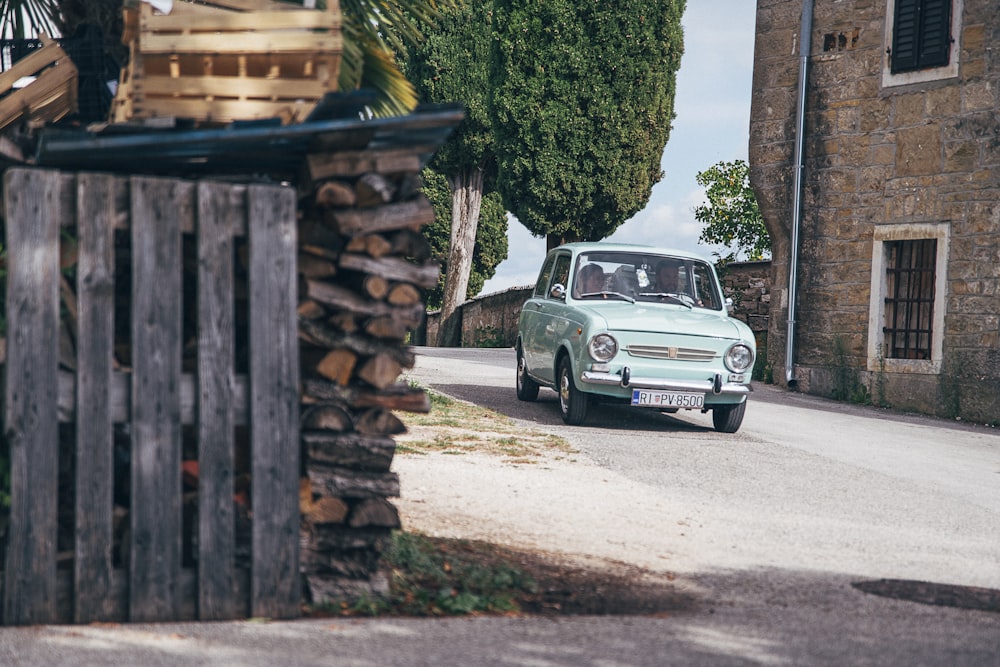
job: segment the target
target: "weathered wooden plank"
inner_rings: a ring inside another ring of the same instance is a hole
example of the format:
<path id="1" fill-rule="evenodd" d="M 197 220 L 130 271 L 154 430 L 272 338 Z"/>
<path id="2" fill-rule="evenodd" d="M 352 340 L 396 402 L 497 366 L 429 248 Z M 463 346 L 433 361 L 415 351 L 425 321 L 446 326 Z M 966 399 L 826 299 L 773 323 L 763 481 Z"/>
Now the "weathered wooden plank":
<path id="1" fill-rule="evenodd" d="M 296 315 L 296 198 L 294 189 L 269 186 L 250 186 L 248 193 L 250 244 L 250 337 L 252 486 L 252 504 L 267 511 L 254 512 L 252 544 L 251 614 L 264 617 L 294 617 L 300 613 L 298 546 L 299 515 L 298 506 L 299 448 L 299 379 Z"/>
<path id="2" fill-rule="evenodd" d="M 4 429 L 10 451 L 11 500 L 5 572 L 3 619 L 6 624 L 53 623 L 56 615 L 56 567 L 59 435 L 56 416 L 59 295 L 59 209 L 61 179 L 57 172 L 15 169 L 8 171 L 4 181 L 4 214 L 7 238 L 7 352 L 4 412 Z"/>
<path id="3" fill-rule="evenodd" d="M 307 158 L 309 174 L 313 181 L 319 181 L 334 177 L 354 177 L 370 172 L 385 173 L 420 172 L 426 159 L 422 156 L 433 154 L 438 149 L 437 145 L 426 144 L 407 148 L 391 149 L 377 149 L 309 154 Z"/>
<path id="4" fill-rule="evenodd" d="M 112 376 L 110 388 L 111 415 L 114 423 L 123 423 L 131 420 L 131 384 L 132 372 L 115 372 Z M 58 418 L 61 423 L 74 422 L 76 413 L 75 400 L 76 392 L 75 375 L 69 372 L 59 371 Z M 196 423 L 198 407 L 196 401 L 197 387 L 195 378 L 193 374 L 186 373 L 181 376 L 180 390 L 181 404 L 181 424 L 192 425 Z M 236 376 L 233 396 L 234 418 L 237 426 L 247 425 L 248 421 L 248 384 L 247 377 L 241 374 Z"/>
<path id="5" fill-rule="evenodd" d="M 414 328 L 421 324 L 425 315 L 425 307 L 420 303 L 403 306 L 393 306 L 383 302 L 373 302 L 363 298 L 353 291 L 325 281 L 306 279 L 306 296 L 320 303 L 355 314 L 374 316 L 390 316 Z"/>
<path id="6" fill-rule="evenodd" d="M 115 268 L 114 255 L 114 222 L 116 218 L 116 180 L 112 175 L 80 173 L 77 182 L 77 220 L 79 243 L 79 260 L 77 273 L 78 327 L 77 345 L 76 422 L 76 507 L 74 579 L 74 623 L 114 620 L 111 599 L 114 471 L 113 466 L 113 428 L 110 390 L 113 368 Z"/>
<path id="7" fill-rule="evenodd" d="M 234 235 L 246 222 L 246 187 L 230 184 L 201 182 L 198 186 L 198 370 L 199 390 L 198 451 L 199 471 L 198 502 L 198 609 L 201 620 L 218 620 L 236 618 L 247 611 L 236 606 L 232 593 L 235 574 L 235 520 L 233 507 L 235 451 L 235 386 L 234 241 Z"/>
<path id="8" fill-rule="evenodd" d="M 316 104 L 316 100 L 303 100 L 299 101 L 281 100 L 274 102 L 259 100 L 215 100 L 191 98 L 174 100 L 167 98 L 158 97 L 147 99 L 134 99 L 135 117 L 156 116 L 173 116 L 185 118 L 202 118 L 220 122 L 235 120 L 247 120 L 280 117 L 284 119 L 298 119 L 305 118 Z"/>
<path id="9" fill-rule="evenodd" d="M 339 53 L 344 43 L 340 34 L 329 34 L 300 30 L 284 32 L 220 32 L 209 34 L 161 34 L 153 33 L 140 35 L 139 47 L 143 55 L 181 53 L 230 54 L 292 53 Z"/>
<path id="10" fill-rule="evenodd" d="M 147 98 L 156 96 L 205 97 L 233 97 L 239 100 L 254 99 L 293 100 L 297 98 L 317 99 L 330 90 L 324 81 L 305 79 L 268 79 L 256 77 L 218 76 L 211 75 L 174 77 L 155 75 L 149 75 L 142 78 L 136 85 L 136 90 Z"/>
<path id="11" fill-rule="evenodd" d="M 330 496 L 344 498 L 398 497 L 400 490 L 398 474 L 390 472 L 363 472 L 347 468 L 321 466 L 313 466 L 307 471 L 313 493 L 322 496 Z"/>
<path id="12" fill-rule="evenodd" d="M 193 23 L 190 16 L 183 13 L 149 16 L 142 24 L 147 33 L 161 32 L 213 33 L 217 32 L 256 31 L 266 34 L 276 30 L 291 30 L 293 34 L 306 34 L 307 30 L 332 31 L 339 25 L 340 12 L 328 12 L 298 9 L 300 10 L 237 12 L 215 13 L 199 16 L 197 22 Z M 148 36 L 144 34 L 140 39 L 145 40 Z"/>
<path id="13" fill-rule="evenodd" d="M 425 391 L 402 381 L 382 390 L 373 390 L 361 389 L 355 386 L 341 387 L 335 383 L 313 379 L 305 379 L 303 383 L 303 390 L 306 396 L 319 400 L 341 401 L 355 408 L 378 407 L 388 409 L 419 413 L 429 413 L 431 408 L 430 401 Z"/>
<path id="14" fill-rule="evenodd" d="M 302 435 L 303 442 L 306 446 L 310 462 L 374 472 L 389 472 L 395 450 L 395 442 L 390 436 L 368 436 L 356 433 L 335 433 L 323 431 L 305 431 Z"/>
<path id="15" fill-rule="evenodd" d="M 178 583 L 182 542 L 180 394 L 182 335 L 181 235 L 178 220 L 193 217 L 192 184 L 177 180 L 135 177 L 131 180 L 133 265 L 132 326 L 133 349 L 131 495 L 130 620 L 135 621 L 167 621 L 178 617 L 180 601 Z"/>
<path id="16" fill-rule="evenodd" d="M 345 253 L 340 257 L 339 266 L 344 269 L 353 270 L 383 277 L 389 280 L 393 280 L 409 282 L 428 289 L 437 285 L 440 272 L 440 267 L 436 264 L 419 265 L 397 257 L 388 257 L 374 258 L 364 255 Z"/>
<path id="17" fill-rule="evenodd" d="M 371 209 L 354 209 L 336 210 L 330 212 L 338 231 L 342 234 L 349 236 L 389 231 L 405 228 L 415 230 L 434 221 L 433 207 L 425 196 L 411 201 L 387 205 Z"/>
<path id="18" fill-rule="evenodd" d="M 109 616 L 116 621 L 128 621 L 128 589 L 129 579 L 127 571 L 123 568 L 115 568 L 112 573 L 109 599 L 106 603 L 109 610 Z M 73 611 L 73 572 L 60 569 L 56 575 L 56 615 L 53 623 L 70 624 L 74 622 Z M 181 571 L 179 582 L 182 600 L 180 613 L 176 620 L 184 622 L 197 620 L 196 599 L 195 591 L 197 583 L 194 569 L 186 568 Z M 249 570 L 244 568 L 238 570 L 232 595 L 246 607 L 249 600 Z M 356 532 L 363 535 L 363 529 Z M 0 586 L 0 595 L 2 595 L 2 586 Z"/>

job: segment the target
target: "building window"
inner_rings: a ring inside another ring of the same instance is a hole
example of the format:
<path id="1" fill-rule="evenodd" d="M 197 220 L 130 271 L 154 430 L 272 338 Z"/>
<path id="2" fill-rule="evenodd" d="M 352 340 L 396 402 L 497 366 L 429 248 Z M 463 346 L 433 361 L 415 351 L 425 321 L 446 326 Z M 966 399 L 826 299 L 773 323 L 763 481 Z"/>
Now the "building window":
<path id="1" fill-rule="evenodd" d="M 868 338 L 868 370 L 933 374 L 940 373 L 943 349 L 947 264 L 951 226 L 947 223 L 897 223 L 875 225 Z"/>
<path id="2" fill-rule="evenodd" d="M 935 286 L 936 239 L 892 241 L 886 244 L 887 265 L 886 269 L 887 295 L 885 299 L 884 359 L 930 359 L 933 330 L 933 317 Z"/>
<path id="3" fill-rule="evenodd" d="M 896 0 L 892 46 L 890 56 L 892 74 L 927 68 L 946 66 L 949 62 L 951 39 L 951 0 Z"/>
<path id="4" fill-rule="evenodd" d="M 959 41 L 964 0 L 887 0 L 885 43 L 885 58 L 883 70 L 883 86 L 895 86 L 955 77 L 958 73 Z"/>

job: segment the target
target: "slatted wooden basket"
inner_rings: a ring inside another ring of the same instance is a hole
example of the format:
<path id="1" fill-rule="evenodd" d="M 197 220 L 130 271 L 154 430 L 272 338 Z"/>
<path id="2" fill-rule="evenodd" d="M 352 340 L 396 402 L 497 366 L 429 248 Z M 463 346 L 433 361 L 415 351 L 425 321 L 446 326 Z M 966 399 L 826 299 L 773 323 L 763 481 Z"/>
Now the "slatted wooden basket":
<path id="1" fill-rule="evenodd" d="M 43 35 L 41 39 L 42 46 L 15 64 L 7 71 L 0 74 L 0 130 L 19 120 L 44 121 L 54 122 L 76 111 L 78 100 L 78 70 L 59 44 Z M 15 89 L 14 85 L 24 77 L 34 77 L 34 81 L 23 88 Z"/>
<path id="2" fill-rule="evenodd" d="M 335 0 L 324 10 L 307 9 L 268 0 L 212 0 L 208 3 L 176 2 L 170 14 L 161 14 L 145 3 L 125 10 L 124 42 L 130 47 L 130 63 L 123 71 L 111 115 L 112 123 L 159 117 L 183 118 L 212 123 L 280 117 L 285 124 L 303 120 L 325 93 L 336 90 L 342 47 L 340 11 Z"/>

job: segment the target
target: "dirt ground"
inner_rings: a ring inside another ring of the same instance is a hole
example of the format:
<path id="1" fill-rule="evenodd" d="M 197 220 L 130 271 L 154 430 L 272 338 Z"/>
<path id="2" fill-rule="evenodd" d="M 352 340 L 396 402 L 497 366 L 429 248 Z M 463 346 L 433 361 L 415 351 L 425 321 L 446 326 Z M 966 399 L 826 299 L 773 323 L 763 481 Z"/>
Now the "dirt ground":
<path id="1" fill-rule="evenodd" d="M 525 613 L 547 615 L 663 615 L 694 608 L 696 600 L 691 594 L 682 592 L 672 582 L 674 576 L 656 573 L 622 562 L 609 561 L 588 563 L 584 560 L 535 550 L 509 548 L 487 542 L 432 538 L 438 545 L 452 554 L 459 553 L 463 559 L 486 566 L 503 564 L 515 566 L 530 576 L 537 586 L 534 591 L 521 593 L 518 598 L 519 607 Z"/>
<path id="2" fill-rule="evenodd" d="M 520 600 L 522 609 L 533 614 L 667 614 L 694 608 L 697 597 L 675 583 L 675 574 L 664 568 L 666 556 L 651 559 L 623 548 L 623 537 L 652 529 L 628 510 L 641 501 L 642 489 L 624 490 L 608 472 L 572 454 L 549 454 L 526 462 L 488 454 L 435 452 L 398 455 L 394 465 L 401 479 L 402 497 L 396 501 L 406 530 L 419 532 L 445 543 L 445 548 L 457 548 L 451 540 L 474 540 L 474 557 L 487 564 L 491 558 L 513 563 L 532 576 L 539 588 Z"/>

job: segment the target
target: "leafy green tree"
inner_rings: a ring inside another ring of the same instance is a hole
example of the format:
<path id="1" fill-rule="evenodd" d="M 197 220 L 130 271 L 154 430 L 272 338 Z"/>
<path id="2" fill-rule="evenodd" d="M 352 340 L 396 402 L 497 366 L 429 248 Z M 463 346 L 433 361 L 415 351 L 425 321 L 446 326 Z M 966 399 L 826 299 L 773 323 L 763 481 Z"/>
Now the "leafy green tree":
<path id="1" fill-rule="evenodd" d="M 483 246 L 482 235 L 495 233 L 495 227 L 486 228 L 480 235 L 480 219 L 485 193 L 490 191 L 495 181 L 496 167 L 487 101 L 488 92 L 487 65 L 490 32 L 489 11 L 492 5 L 488 0 L 471 0 L 464 7 L 442 11 L 437 18 L 437 29 L 426 29 L 424 43 L 407 50 L 405 70 L 424 102 L 464 102 L 466 117 L 436 154 L 430 167 L 446 177 L 451 191 L 449 237 L 446 267 L 441 304 L 441 322 L 437 345 L 460 345 L 461 333 L 456 311 L 469 294 L 474 271 L 475 255 Z M 506 219 L 502 214 L 497 221 L 506 231 Z M 490 277 L 497 263 L 488 266 Z M 480 263 L 479 270 L 487 268 Z"/>
<path id="2" fill-rule="evenodd" d="M 749 180 L 749 166 L 744 160 L 721 162 L 696 175 L 697 183 L 706 188 L 707 201 L 694 209 L 695 218 L 705 224 L 698 241 L 705 243 L 726 246 L 730 252 L 720 260 L 724 263 L 738 260 L 742 254 L 747 261 L 759 260 L 770 256 L 771 242 Z"/>
<path id="3" fill-rule="evenodd" d="M 419 43 L 423 36 L 417 24 L 433 25 L 437 10 L 452 8 L 462 4 L 464 0 L 340 0 L 344 41 L 338 85 L 343 92 L 368 87 L 376 92 L 375 113 L 398 114 L 410 112 L 416 104 L 417 97 L 412 85 L 402 74 L 396 63 L 395 54 L 400 52 L 408 45 Z M 105 35 L 105 49 L 120 61 L 124 60 L 126 50 L 120 45 L 122 0 L 0 0 L 0 36 L 21 38 L 37 36 L 41 31 L 50 34 L 70 35 L 81 22 L 95 23 L 101 26 Z M 282 0 L 295 4 L 303 4 L 302 0 Z M 317 5 L 324 7 L 326 1 L 320 0 Z"/>
<path id="4" fill-rule="evenodd" d="M 474 296 L 480 292 L 485 282 L 495 274 L 496 268 L 508 255 L 507 225 L 506 214 L 498 193 L 494 191 L 483 196 L 467 290 L 462 296 L 463 300 Z M 424 186 L 423 191 L 433 205 L 435 212 L 435 222 L 424 228 L 424 234 L 431 247 L 432 257 L 442 265 L 442 272 L 437 286 L 429 291 L 426 297 L 427 307 L 432 310 L 441 308 L 445 291 L 445 282 L 448 271 L 452 213 L 452 196 L 446 178 L 430 169 L 425 169 L 423 173 Z"/>
<path id="5" fill-rule="evenodd" d="M 683 34 L 680 21 L 686 0 L 624 0 L 614 3 L 573 0 L 496 0 L 492 25 L 495 35 L 490 61 L 491 110 L 499 166 L 498 188 L 508 209 L 535 235 L 547 235 L 549 247 L 563 241 L 603 239 L 647 204 L 652 188 L 663 176 L 660 164 L 674 116 L 675 81 L 683 50 Z"/>

